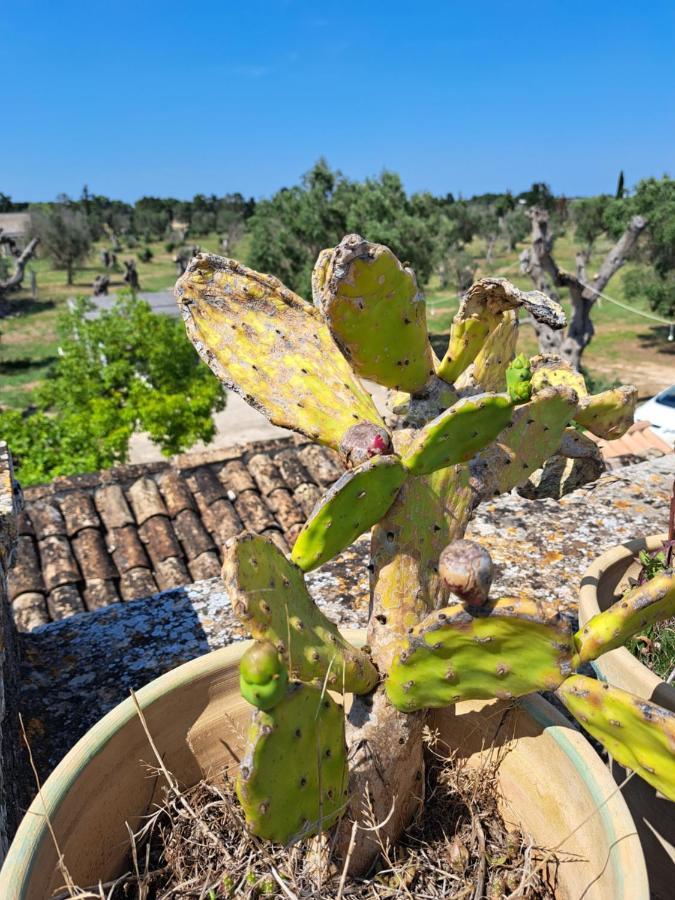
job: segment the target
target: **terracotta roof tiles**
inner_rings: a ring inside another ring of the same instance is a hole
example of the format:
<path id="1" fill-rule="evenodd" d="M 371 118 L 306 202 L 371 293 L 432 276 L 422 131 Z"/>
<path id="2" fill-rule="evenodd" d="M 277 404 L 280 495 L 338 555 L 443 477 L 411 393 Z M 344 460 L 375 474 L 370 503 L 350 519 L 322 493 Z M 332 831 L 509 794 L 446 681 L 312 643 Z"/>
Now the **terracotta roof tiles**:
<path id="1" fill-rule="evenodd" d="M 219 575 L 225 541 L 245 530 L 266 535 L 287 553 L 303 523 L 326 488 L 343 471 L 335 454 L 297 437 L 177 457 L 170 462 L 118 467 L 98 473 L 56 479 L 51 484 L 26 490 L 26 511 L 19 516 L 19 546 L 16 565 L 10 572 L 10 588 L 14 617 L 19 630 L 28 630 L 49 621 L 119 602 L 145 597 L 162 590 Z"/>

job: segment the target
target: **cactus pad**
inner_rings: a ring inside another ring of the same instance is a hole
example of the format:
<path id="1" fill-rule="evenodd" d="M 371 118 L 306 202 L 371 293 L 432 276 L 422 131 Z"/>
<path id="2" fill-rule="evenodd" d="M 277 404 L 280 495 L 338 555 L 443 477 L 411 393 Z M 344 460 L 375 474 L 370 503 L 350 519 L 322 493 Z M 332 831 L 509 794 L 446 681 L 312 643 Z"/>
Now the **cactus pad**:
<path id="1" fill-rule="evenodd" d="M 473 362 L 456 380 L 455 386 L 460 392 L 497 391 L 504 391 L 506 386 L 506 371 L 515 354 L 518 336 L 518 321 L 514 311 L 508 310 L 502 313 L 502 319 L 488 335 Z"/>
<path id="2" fill-rule="evenodd" d="M 658 575 L 644 584 L 636 587 L 607 609 L 591 618 L 575 636 L 575 643 L 578 651 L 580 663 L 594 660 L 604 653 L 623 645 L 625 641 L 639 630 L 661 620 L 675 616 L 675 572 L 669 571 Z"/>
<path id="3" fill-rule="evenodd" d="M 513 359 L 506 371 L 506 379 L 507 391 L 513 403 L 520 403 L 529 401 L 532 393 L 532 370 L 529 361 L 525 355 L 522 353 Z"/>
<path id="4" fill-rule="evenodd" d="M 431 614 L 411 631 L 406 646 L 394 660 L 386 681 L 386 692 L 392 704 L 404 712 L 446 706 L 463 700 L 516 697 L 537 690 L 554 690 L 572 672 L 571 663 L 574 648 L 571 629 L 562 617 L 544 610 L 536 602 L 520 599 L 502 598 L 479 609 L 468 610 L 463 604 L 457 603 Z"/>
<path id="5" fill-rule="evenodd" d="M 580 401 L 578 410 L 574 418 L 577 423 L 586 428 L 593 434 L 605 440 L 613 440 L 621 437 L 628 429 L 633 422 L 638 390 L 633 386 L 621 386 L 598 394 L 585 397 Z"/>
<path id="6" fill-rule="evenodd" d="M 634 771 L 670 800 L 675 801 L 675 713 L 620 689 L 582 675 L 573 675 L 557 689 L 557 695 L 566 707 L 583 725 L 589 733 L 603 744 L 618 763 Z"/>
<path id="7" fill-rule="evenodd" d="M 427 474 L 433 471 L 467 461 L 478 451 L 492 441 L 510 422 L 513 409 L 511 401 L 505 395 L 484 394 L 462 399 L 421 429 L 403 459 L 403 463 L 413 475 Z"/>
<path id="8" fill-rule="evenodd" d="M 324 831 L 334 823 L 346 805 L 348 780 L 343 709 L 327 694 L 312 686 L 292 684 L 279 704 L 267 712 L 255 712 L 249 731 L 248 742 L 237 781 L 237 793 L 245 813 L 248 827 L 252 833 L 274 842 L 287 843 Z"/>
<path id="9" fill-rule="evenodd" d="M 459 465 L 438 470 L 426 476 L 408 478 L 402 487 L 393 505 L 385 516 L 373 529 L 371 542 L 373 615 L 371 619 L 369 636 L 380 670 L 387 670 L 400 637 L 432 610 L 446 603 L 450 592 L 439 575 L 438 560 L 444 547 L 464 532 L 472 510 L 472 495 L 467 467 Z M 398 442 L 409 436 L 409 432 L 395 432 Z"/>
<path id="10" fill-rule="evenodd" d="M 305 572 L 312 570 L 338 554 L 348 546 L 361 534 L 367 531 L 384 516 L 393 503 L 408 473 L 396 456 L 378 456 L 344 474 L 322 498 L 299 534 L 292 551 L 291 560 Z"/>
<path id="11" fill-rule="evenodd" d="M 324 314 L 333 336 L 358 375 L 394 389 L 413 393 L 421 390 L 434 371 L 432 351 L 427 334 L 425 302 L 412 271 L 404 267 L 387 247 L 369 242 L 354 234 L 345 236 L 336 248 L 321 253 L 313 274 L 313 300 Z"/>
<path id="12" fill-rule="evenodd" d="M 532 369 L 532 390 L 536 392 L 548 387 L 555 387 L 564 385 L 574 390 L 580 400 L 589 395 L 583 375 L 575 370 L 569 363 L 557 355 L 546 354 L 533 357 L 530 361 Z"/>
<path id="13" fill-rule="evenodd" d="M 223 578 L 235 612 L 256 640 L 272 642 L 292 676 L 304 681 L 323 680 L 327 676 L 330 689 L 366 694 L 378 681 L 377 672 L 367 655 L 351 646 L 341 635 L 338 629 L 318 608 L 308 593 L 301 570 L 287 559 L 270 539 L 243 533 L 226 547 L 223 569 Z"/>
<path id="14" fill-rule="evenodd" d="M 383 423 L 370 397 L 356 377 L 334 341 L 319 312 L 271 276 L 260 274 L 230 259 L 203 253 L 193 259 L 175 288 L 189 337 L 202 358 L 223 382 L 266 415 L 275 424 L 298 431 L 336 450 L 345 432 L 357 422 L 368 422 L 381 427 Z"/>
<path id="15" fill-rule="evenodd" d="M 451 384 L 475 360 L 488 335 L 502 322 L 504 312 L 524 307 L 535 320 L 543 322 L 556 330 L 566 325 L 565 313 L 558 304 L 539 291 L 523 292 L 504 278 L 482 278 L 471 286 L 464 297 L 452 325 L 448 349 L 444 358 L 437 368 L 437 375 Z"/>
<path id="16" fill-rule="evenodd" d="M 281 661 L 275 647 L 270 642 L 255 642 L 244 654 L 240 663 L 240 691 L 243 697 L 250 703 L 260 709 L 270 709 L 280 701 L 285 694 L 288 681 L 288 677 L 285 665 Z"/>
<path id="17" fill-rule="evenodd" d="M 575 414 L 577 406 L 577 394 L 566 386 L 546 388 L 532 396 L 531 400 L 514 408 L 512 421 L 502 432 L 497 440 L 478 455 L 471 463 L 473 482 L 478 495 L 483 498 L 506 492 L 521 484 L 551 456 L 556 453 L 567 425 Z"/>

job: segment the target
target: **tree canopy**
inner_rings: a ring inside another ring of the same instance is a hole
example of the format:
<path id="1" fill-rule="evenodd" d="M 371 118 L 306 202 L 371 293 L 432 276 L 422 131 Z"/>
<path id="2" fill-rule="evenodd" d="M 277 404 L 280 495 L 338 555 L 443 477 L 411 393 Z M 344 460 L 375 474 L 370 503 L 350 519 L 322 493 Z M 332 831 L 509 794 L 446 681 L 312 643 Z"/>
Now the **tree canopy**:
<path id="1" fill-rule="evenodd" d="M 186 337 L 181 320 L 153 313 L 147 302 L 121 292 L 113 309 L 91 318 L 90 302 L 80 298 L 59 320 L 60 345 L 58 358 L 47 378 L 36 391 L 36 409 L 24 412 L 0 410 L 0 438 L 9 442 L 23 485 L 45 482 L 58 475 L 96 470 L 127 461 L 131 436 L 138 431 L 146 431 L 166 456 L 180 452 L 200 441 L 209 442 L 215 431 L 212 414 L 225 406 L 225 396 L 219 382 L 201 362 Z"/>

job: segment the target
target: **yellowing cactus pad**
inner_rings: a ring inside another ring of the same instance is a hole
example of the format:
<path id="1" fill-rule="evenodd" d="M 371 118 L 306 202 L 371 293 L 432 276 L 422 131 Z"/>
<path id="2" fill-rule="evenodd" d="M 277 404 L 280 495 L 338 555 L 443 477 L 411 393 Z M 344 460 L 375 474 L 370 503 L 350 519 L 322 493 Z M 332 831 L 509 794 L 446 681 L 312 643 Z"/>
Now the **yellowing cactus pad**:
<path id="1" fill-rule="evenodd" d="M 298 431 L 321 443 L 337 449 L 344 432 L 358 422 L 369 422 L 379 426 L 384 425 L 372 401 L 336 345 L 318 310 L 289 290 L 276 278 L 258 273 L 233 260 L 202 252 L 193 259 L 176 286 L 176 295 L 181 308 L 188 335 L 202 358 L 225 384 L 262 412 L 275 424 Z"/>
<path id="2" fill-rule="evenodd" d="M 506 492 L 526 481 L 530 475 L 558 450 L 566 427 L 575 414 L 577 405 L 577 394 L 566 386 L 546 388 L 534 395 L 530 401 L 516 406 L 511 421 L 493 444 L 485 448 L 470 464 L 475 486 L 483 497 Z"/>
<path id="3" fill-rule="evenodd" d="M 555 329 L 561 329 L 566 323 L 565 315 L 560 305 L 539 291 L 523 292 L 505 278 L 489 277 L 475 282 L 466 293 L 453 320 L 448 349 L 437 369 L 437 375 L 449 383 L 455 382 L 458 378 L 476 358 L 487 337 L 504 319 L 504 312 L 524 307 L 535 320 L 543 322 Z"/>
<path id="4" fill-rule="evenodd" d="M 583 375 L 575 370 L 571 365 L 560 357 L 552 354 L 534 356 L 530 361 L 532 369 L 532 390 L 536 392 L 548 387 L 555 387 L 564 385 L 574 390 L 580 400 L 589 395 Z"/>
<path id="5" fill-rule="evenodd" d="M 347 472 L 331 487 L 314 510 L 298 536 L 292 551 L 291 560 L 305 572 L 312 570 L 338 554 L 382 518 L 393 503 L 408 473 L 396 456 L 378 456 Z"/>
<path id="6" fill-rule="evenodd" d="M 531 600 L 501 598 L 485 607 L 469 610 L 460 602 L 431 614 L 411 631 L 407 645 L 394 660 L 386 681 L 386 692 L 392 704 L 403 711 L 442 707 L 464 700 L 517 697 L 536 690 L 554 690 L 572 672 L 571 663 L 574 648 L 571 630 L 561 615 L 549 613 Z"/>
<path id="7" fill-rule="evenodd" d="M 576 422 L 586 428 L 593 434 L 605 440 L 613 440 L 621 437 L 628 429 L 634 420 L 634 415 L 637 399 L 637 388 L 629 385 L 611 389 L 601 393 L 585 397 L 580 401 L 578 410 L 574 418 Z"/>
<path id="8" fill-rule="evenodd" d="M 249 830 L 258 836 L 274 842 L 287 843 L 308 837 L 330 828 L 346 805 L 348 782 L 343 709 L 335 703 L 329 695 L 312 686 L 294 684 L 289 687 L 283 700 L 271 710 L 255 712 L 249 731 L 247 746 L 237 780 L 237 793 L 245 813 Z"/>
<path id="9" fill-rule="evenodd" d="M 675 713 L 620 689 L 582 675 L 573 675 L 558 688 L 557 695 L 566 707 L 583 725 L 588 732 L 602 743 L 617 762 L 636 773 L 670 800 L 675 802 Z"/>
<path id="10" fill-rule="evenodd" d="M 369 242 L 357 235 L 347 235 L 335 249 L 321 252 L 313 277 L 314 302 L 322 311 L 337 342 L 359 375 L 393 389 L 414 393 L 420 390 L 434 373 L 433 356 L 427 333 L 425 301 L 412 271 L 402 265 L 389 248 Z"/>
<path id="11" fill-rule="evenodd" d="M 623 645 L 627 639 L 638 631 L 658 621 L 675 616 L 675 572 L 661 573 L 642 585 L 636 587 L 606 610 L 592 617 L 575 636 L 575 641 L 578 651 L 580 663 L 594 660 L 604 653 Z"/>
<path id="12" fill-rule="evenodd" d="M 467 461 L 477 452 L 495 439 L 511 420 L 513 406 L 507 395 L 483 394 L 460 400 L 421 429 L 403 459 L 403 463 L 413 475 L 427 474 L 433 471 Z"/>
<path id="13" fill-rule="evenodd" d="M 226 547 L 223 569 L 223 579 L 235 612 L 255 639 L 272 643 L 292 676 L 304 681 L 323 681 L 326 677 L 332 690 L 367 694 L 378 681 L 377 671 L 366 654 L 350 645 L 341 635 L 336 625 L 326 618 L 313 601 L 306 587 L 302 571 L 285 557 L 272 541 L 260 536 L 242 534 Z"/>

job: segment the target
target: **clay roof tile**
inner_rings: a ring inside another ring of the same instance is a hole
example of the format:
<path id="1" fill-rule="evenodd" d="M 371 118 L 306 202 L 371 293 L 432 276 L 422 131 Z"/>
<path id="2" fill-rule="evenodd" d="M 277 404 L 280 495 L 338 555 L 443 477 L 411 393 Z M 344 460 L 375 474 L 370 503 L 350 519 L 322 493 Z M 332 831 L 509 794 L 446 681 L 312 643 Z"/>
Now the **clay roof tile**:
<path id="1" fill-rule="evenodd" d="M 81 530 L 87 528 L 97 529 L 101 527 L 101 521 L 95 508 L 91 495 L 81 491 L 75 491 L 65 494 L 58 500 L 64 519 L 68 536 L 72 537 Z"/>
<path id="2" fill-rule="evenodd" d="M 153 517 L 161 516 L 166 517 L 168 512 L 157 485 L 154 480 L 146 476 L 135 481 L 128 489 L 128 495 L 137 522 L 140 526 Z"/>
<path id="3" fill-rule="evenodd" d="M 269 455 L 262 453 L 257 453 L 248 460 L 248 469 L 252 474 L 259 489 L 262 495 L 266 496 L 278 488 L 285 488 L 285 483 L 278 468 L 272 460 Z"/>
<path id="4" fill-rule="evenodd" d="M 94 492 L 95 505 L 107 529 L 110 530 L 134 524 L 134 519 L 122 489 L 118 484 L 111 484 L 99 488 Z"/>
<path id="5" fill-rule="evenodd" d="M 231 491 L 236 495 L 244 491 L 255 489 L 256 485 L 251 475 L 245 465 L 240 459 L 235 459 L 225 464 L 220 470 L 218 475 L 221 482 L 227 491 Z"/>
<path id="6" fill-rule="evenodd" d="M 181 473 L 172 468 L 168 468 L 157 476 L 157 481 L 169 514 L 173 519 L 185 510 L 194 510 L 195 504 L 192 495 L 185 479 Z"/>

